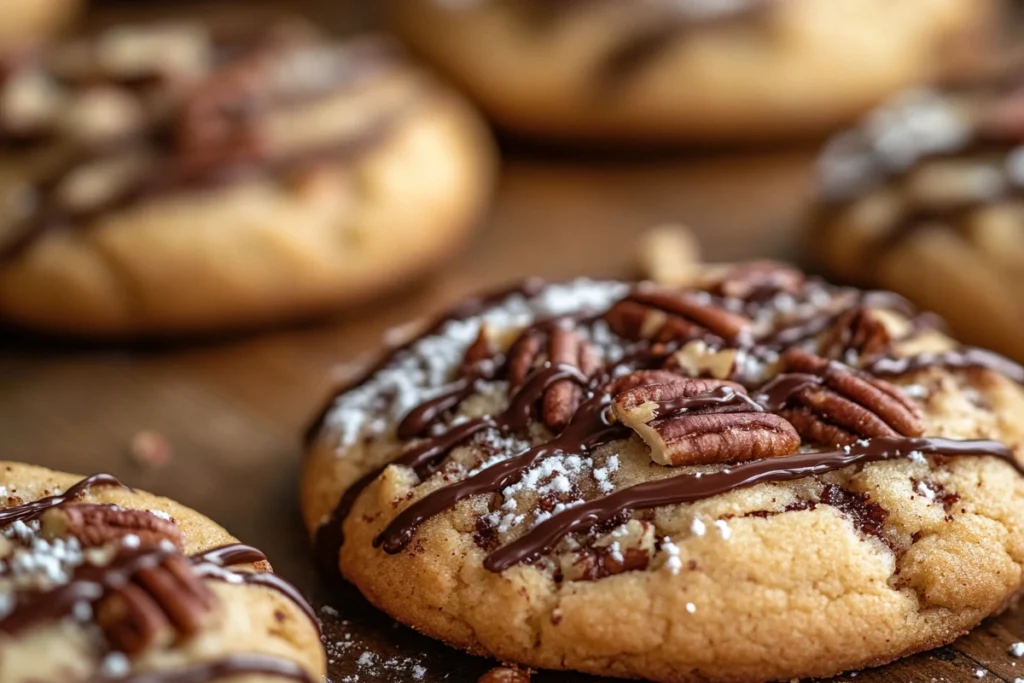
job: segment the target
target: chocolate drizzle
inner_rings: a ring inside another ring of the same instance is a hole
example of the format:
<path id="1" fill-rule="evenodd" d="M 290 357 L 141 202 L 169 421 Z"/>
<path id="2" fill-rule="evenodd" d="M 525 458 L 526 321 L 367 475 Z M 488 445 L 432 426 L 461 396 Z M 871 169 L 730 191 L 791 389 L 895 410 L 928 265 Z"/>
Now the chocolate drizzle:
<path id="1" fill-rule="evenodd" d="M 632 431 L 615 421 L 611 413 L 613 379 L 642 367 L 657 367 L 677 350 L 677 344 L 642 342 L 627 351 L 624 358 L 590 377 L 571 366 L 547 363 L 532 373 L 521 387 L 512 392 L 507 410 L 497 415 L 477 417 L 413 442 L 392 463 L 412 468 L 421 479 L 431 475 L 450 452 L 483 431 L 496 430 L 504 434 L 522 433 L 531 423 L 537 401 L 553 382 L 571 380 L 586 393 L 568 427 L 545 442 L 432 492 L 406 506 L 374 539 L 374 545 L 391 554 L 402 552 L 424 522 L 470 497 L 498 492 L 520 480 L 530 468 L 546 458 L 565 454 L 584 455 L 604 444 L 628 437 Z M 680 475 L 636 485 L 558 512 L 513 542 L 494 551 L 484 562 L 488 569 L 497 572 L 550 551 L 566 534 L 586 530 L 632 511 L 690 502 L 760 483 L 789 481 L 872 462 L 906 457 L 915 452 L 940 456 L 994 456 L 1022 470 L 1007 446 L 988 440 L 966 441 L 920 437 L 904 431 L 905 436 L 876 435 L 839 450 L 796 453 L 730 465 L 717 472 Z M 1024 384 L 1024 369 L 998 355 L 974 348 L 902 358 L 866 356 L 860 368 L 822 359 L 821 370 L 782 373 L 767 381 L 742 378 L 749 395 L 725 386 L 699 395 L 658 402 L 659 419 L 690 411 L 746 411 L 780 413 L 804 387 L 824 385 L 837 372 L 859 375 L 900 375 L 929 367 L 957 369 L 986 367 Z M 912 321 L 912 334 L 931 323 L 902 297 L 884 292 L 853 292 L 834 288 L 816 280 L 807 280 L 800 291 L 785 291 L 797 302 L 813 302 L 828 294 L 829 304 L 813 303 L 813 314 L 796 320 L 784 318 L 772 329 L 756 334 L 725 334 L 718 341 L 764 359 L 795 344 L 809 343 L 856 309 L 888 308 Z M 480 377 L 471 372 L 447 391 L 407 413 L 399 429 L 399 438 L 421 437 L 430 432 L 440 419 L 474 392 L 472 388 Z M 373 482 L 390 463 L 386 463 L 347 489 L 327 521 L 317 530 L 316 545 L 322 565 L 336 572 L 339 552 L 344 539 L 341 528 L 360 492 Z M 707 294 L 715 304 L 729 311 L 745 310 L 754 319 L 768 307 L 776 306 L 775 294 L 783 292 L 781 283 L 774 292 L 752 287 L 750 299 Z M 498 377 L 503 369 L 498 363 L 488 368 L 486 378 Z M 533 329 L 558 322 L 542 319 L 522 333 L 527 336 Z M 484 308 L 477 299 L 466 310 L 478 315 Z M 447 316 L 431 329 L 436 333 L 451 316 Z"/>
<path id="2" fill-rule="evenodd" d="M 267 561 L 266 555 L 255 547 L 243 544 L 230 544 L 209 550 L 191 557 L 195 573 L 201 576 L 215 579 L 229 583 L 239 583 L 266 587 L 283 595 L 299 608 L 320 632 L 320 623 L 311 605 L 294 585 L 274 573 L 259 571 L 234 571 L 226 568 L 232 565 L 241 564 L 253 564 Z"/>
<path id="3" fill-rule="evenodd" d="M 131 489 L 109 474 L 95 474 L 80 481 L 63 493 L 50 496 L 0 510 L 0 527 L 8 525 L 18 521 L 26 522 L 36 519 L 48 510 L 62 505 L 83 495 L 91 488 L 97 486 L 115 486 L 131 492 Z"/>
<path id="4" fill-rule="evenodd" d="M 937 438 L 882 437 L 870 440 L 866 445 L 857 445 L 840 450 L 793 454 L 733 465 L 721 471 L 700 475 L 686 474 L 636 485 L 568 509 L 543 522 L 522 537 L 490 554 L 483 563 L 487 569 L 498 572 L 549 551 L 569 532 L 586 530 L 623 512 L 696 501 L 761 483 L 787 481 L 823 474 L 856 465 L 908 456 L 912 452 L 943 456 L 992 456 L 1002 459 L 1024 475 L 1024 470 L 1004 444 L 990 440 L 960 441 Z"/>
<path id="5" fill-rule="evenodd" d="M 626 428 L 613 422 L 609 410 L 611 396 L 603 393 L 587 398 L 580 406 L 574 418 L 561 434 L 545 444 L 532 448 L 517 456 L 505 460 L 453 485 L 435 491 L 414 503 L 400 513 L 374 541 L 374 545 L 392 554 L 399 552 L 407 545 L 420 524 L 463 499 L 476 495 L 495 492 L 516 482 L 529 467 L 543 459 L 554 455 L 570 453 L 583 454 L 602 444 L 628 435 Z"/>
<path id="6" fill-rule="evenodd" d="M 993 352 L 978 348 L 965 347 L 960 349 L 931 353 L 925 353 L 903 358 L 881 358 L 870 364 L 867 370 L 875 375 L 901 375 L 918 371 L 933 367 L 940 367 L 958 369 L 987 369 L 1005 376 L 1020 384 L 1024 384 L 1024 367 L 1005 357 Z"/>

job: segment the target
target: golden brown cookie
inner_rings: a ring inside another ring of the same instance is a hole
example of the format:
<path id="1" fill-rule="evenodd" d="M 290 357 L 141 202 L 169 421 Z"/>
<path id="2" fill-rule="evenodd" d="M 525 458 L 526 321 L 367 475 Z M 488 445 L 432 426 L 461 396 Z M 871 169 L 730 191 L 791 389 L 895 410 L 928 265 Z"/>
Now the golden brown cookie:
<path id="1" fill-rule="evenodd" d="M 276 683 L 283 680 L 317 683 L 325 672 L 325 662 L 315 613 L 296 589 L 272 573 L 263 553 L 234 539 L 212 521 L 172 501 L 130 489 L 110 475 L 77 476 L 10 462 L 0 464 L 0 679 L 7 683 L 50 681 L 102 683 L 215 683 L 227 680 L 250 683 Z"/>
<path id="2" fill-rule="evenodd" d="M 673 286 L 580 280 L 557 284 L 528 283 L 519 289 L 466 302 L 385 359 L 359 383 L 339 393 L 312 428 L 301 494 L 305 519 L 325 568 L 339 570 L 377 606 L 415 629 L 468 651 L 519 665 L 679 683 L 786 681 L 872 666 L 949 642 L 1009 604 L 1024 584 L 1024 482 L 1018 462 L 1024 431 L 1017 417 L 1024 409 L 1024 369 L 993 353 L 960 347 L 898 295 L 832 286 L 781 264 L 757 262 L 696 270 L 689 283 Z"/>
<path id="3" fill-rule="evenodd" d="M 1024 144 L 1024 91 L 1014 77 L 973 88 L 951 91 L 917 90 L 906 92 L 868 115 L 860 126 L 833 138 L 819 160 L 820 190 L 813 218 L 814 254 L 833 275 L 846 281 L 895 290 L 944 316 L 967 341 L 984 344 L 1022 360 L 1024 354 L 1020 333 L 1024 320 Z"/>
<path id="4" fill-rule="evenodd" d="M 122 336 L 193 333 L 259 326 L 319 314 L 380 293 L 432 268 L 461 245 L 488 198 L 492 172 L 492 147 L 479 119 L 458 96 L 407 61 L 393 42 L 377 36 L 329 42 L 300 27 L 284 26 L 256 35 L 222 35 L 197 24 L 119 27 L 84 41 L 64 44 L 15 66 L 0 85 L 0 142 L 5 149 L 0 165 L 0 317 L 26 327 L 68 334 Z"/>
<path id="5" fill-rule="evenodd" d="M 732 142 L 812 135 L 835 128 L 897 89 L 944 74 L 966 47 L 973 56 L 984 51 L 995 3 L 972 0 L 918 0 L 896 3 L 883 0 L 738 0 L 726 2 L 655 0 L 632 2 L 604 0 L 391 0 L 394 23 L 404 38 L 458 81 L 500 125 L 524 134 L 555 140 L 602 142 Z"/>

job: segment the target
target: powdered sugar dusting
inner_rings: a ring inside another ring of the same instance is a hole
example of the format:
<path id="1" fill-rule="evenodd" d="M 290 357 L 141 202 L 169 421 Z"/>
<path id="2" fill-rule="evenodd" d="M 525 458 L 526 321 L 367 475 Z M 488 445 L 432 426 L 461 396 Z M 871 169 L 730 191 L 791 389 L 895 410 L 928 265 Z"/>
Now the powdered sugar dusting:
<path id="1" fill-rule="evenodd" d="M 447 322 L 438 333 L 420 338 L 395 355 L 391 362 L 368 381 L 338 397 L 325 419 L 326 426 L 338 435 L 340 446 L 350 446 L 362 439 L 384 434 L 414 407 L 446 390 L 469 345 L 476 339 L 482 323 L 500 333 L 523 328 L 542 318 L 591 311 L 601 311 L 626 294 L 629 286 L 624 283 L 579 279 L 569 282 L 548 285 L 533 298 L 514 293 L 480 315 Z M 596 346 L 610 355 L 614 336 L 600 325 L 595 325 L 592 332 Z"/>

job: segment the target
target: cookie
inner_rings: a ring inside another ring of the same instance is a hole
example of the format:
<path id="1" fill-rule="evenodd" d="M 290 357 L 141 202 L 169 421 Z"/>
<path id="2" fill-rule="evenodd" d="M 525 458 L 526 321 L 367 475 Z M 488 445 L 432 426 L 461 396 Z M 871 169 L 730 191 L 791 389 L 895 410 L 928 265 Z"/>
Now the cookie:
<path id="1" fill-rule="evenodd" d="M 548 2 L 544 0 L 391 0 L 393 23 L 408 41 L 458 81 L 499 124 L 522 134 L 559 141 L 637 143 L 748 141 L 811 135 L 836 128 L 899 88 L 964 67 L 960 54 L 984 52 L 995 3 L 966 0 L 914 0 L 902 3 L 850 0 L 822 3 L 811 0 L 744 0 L 721 2 L 653 0 L 641 3 L 588 0 L 577 2 Z"/>
<path id="2" fill-rule="evenodd" d="M 812 221 L 813 250 L 819 260 L 834 276 L 853 282 L 895 290 L 942 314 L 962 337 L 1024 360 L 1024 346 L 1018 333 L 1024 322 L 1024 203 L 1021 199 L 1024 186 L 1024 91 L 1012 80 L 1001 79 L 976 88 L 945 91 L 921 90 L 906 92 L 870 114 L 860 126 L 833 138 L 819 160 L 820 190 Z"/>
<path id="3" fill-rule="evenodd" d="M 110 475 L 100 474 L 84 478 L 24 464 L 0 462 L 0 680 L 10 683 L 39 681 L 149 683 L 277 682 L 287 680 L 313 683 L 320 680 L 326 668 L 315 614 L 295 588 L 272 573 L 262 551 L 240 543 L 207 518 L 168 499 L 130 489 Z"/>
<path id="4" fill-rule="evenodd" d="M 462 244 L 487 199 L 492 171 L 492 147 L 479 119 L 458 96 L 409 62 L 392 40 L 374 36 L 333 43 L 290 23 L 259 34 L 228 34 L 188 23 L 117 28 L 16 63 L 0 87 L 0 207 L 0 317 L 23 327 L 59 333 L 102 336 L 174 335 L 253 327 L 321 314 L 392 288 L 435 267 Z"/>
<path id="5" fill-rule="evenodd" d="M 34 0 L 30 3 L 19 0 L 0 0 L 0 12 L 5 19 L 0 25 L 0 50 L 19 50 L 31 47 L 60 29 L 65 27 L 78 12 L 81 4 L 79 0 Z"/>
<path id="6" fill-rule="evenodd" d="M 833 286 L 779 263 L 757 262 L 699 269 L 689 283 L 675 287 L 607 281 L 528 282 L 520 288 L 465 302 L 386 358 L 361 381 L 336 395 L 310 430 L 301 494 L 304 516 L 323 566 L 355 584 L 372 603 L 405 624 L 458 648 L 518 665 L 678 683 L 785 681 L 874 666 L 949 642 L 1010 604 L 1024 583 L 1024 483 L 1020 463 L 1024 369 L 991 352 L 961 346 L 898 295 Z"/>

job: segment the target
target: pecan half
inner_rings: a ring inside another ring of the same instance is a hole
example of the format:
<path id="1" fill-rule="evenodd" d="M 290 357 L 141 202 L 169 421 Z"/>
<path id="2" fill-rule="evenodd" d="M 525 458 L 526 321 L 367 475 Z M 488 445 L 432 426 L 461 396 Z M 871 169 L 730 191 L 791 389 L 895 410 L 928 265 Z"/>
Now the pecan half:
<path id="1" fill-rule="evenodd" d="M 751 324 L 750 318 L 728 311 L 714 303 L 706 293 L 693 291 L 678 291 L 658 289 L 638 289 L 627 298 L 617 303 L 606 313 L 605 318 L 610 328 L 621 337 L 634 340 L 648 340 L 658 343 L 684 343 L 698 339 L 735 344 L 743 344 L 749 341 Z"/>
<path id="2" fill-rule="evenodd" d="M 850 445 L 863 438 L 891 436 L 919 436 L 924 428 L 919 409 L 899 388 L 882 380 L 857 371 L 840 363 L 824 359 L 802 350 L 791 348 L 782 355 L 783 366 L 790 372 L 801 373 L 816 380 L 796 385 L 779 412 L 791 422 L 804 439 L 828 445 Z"/>
<path id="3" fill-rule="evenodd" d="M 184 547 L 180 528 L 171 520 L 162 518 L 146 510 L 128 509 L 116 505 L 104 504 L 72 503 L 48 510 L 41 518 L 43 535 L 48 538 L 72 536 L 78 540 L 83 547 L 97 547 L 132 536 L 138 539 L 138 546 L 142 548 L 156 548 L 165 540 L 180 550 Z"/>
<path id="4" fill-rule="evenodd" d="M 529 329 L 515 341 L 509 351 L 508 366 L 508 379 L 511 391 L 519 389 L 544 355 L 551 364 L 569 365 L 578 369 L 586 376 L 594 374 L 600 366 L 600 360 L 592 346 L 580 337 L 569 325 L 568 321 L 561 321 L 548 332 L 538 328 Z M 562 431 L 575 414 L 583 394 L 582 388 L 573 380 L 562 380 L 552 384 L 544 393 L 541 403 L 541 420 L 553 433 Z"/>
<path id="5" fill-rule="evenodd" d="M 143 566 L 136 571 L 131 580 L 97 605 L 96 620 L 114 650 L 133 655 L 153 645 L 165 645 L 177 639 L 194 635 L 202 629 L 216 603 L 216 597 L 193 570 L 191 562 L 183 556 L 175 554 L 165 558 L 159 564 Z"/>
<path id="6" fill-rule="evenodd" d="M 738 461 L 792 454 L 800 447 L 801 440 L 793 426 L 780 416 L 766 412 L 748 396 L 740 385 L 719 380 L 679 378 L 669 383 L 641 385 L 620 393 L 614 398 L 613 409 L 617 418 L 636 432 L 649 447 L 652 460 L 660 465 L 688 465 Z"/>
<path id="7" fill-rule="evenodd" d="M 886 354 L 891 347 L 892 338 L 885 325 L 871 309 L 864 307 L 855 307 L 840 316 L 823 338 L 819 354 L 826 358 L 836 359 L 846 362 L 866 362 Z"/>

